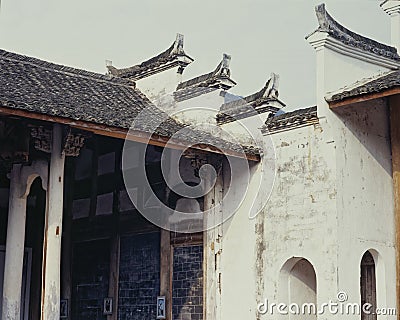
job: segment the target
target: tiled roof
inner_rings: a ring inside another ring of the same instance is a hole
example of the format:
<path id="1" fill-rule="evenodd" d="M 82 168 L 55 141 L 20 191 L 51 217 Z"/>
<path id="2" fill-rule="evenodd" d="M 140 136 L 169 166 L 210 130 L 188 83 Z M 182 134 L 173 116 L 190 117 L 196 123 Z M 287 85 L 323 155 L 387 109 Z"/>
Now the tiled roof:
<path id="1" fill-rule="evenodd" d="M 150 75 L 179 65 L 182 69 L 180 72 L 183 72 L 183 70 L 188 64 L 195 61 L 185 53 L 183 47 L 183 35 L 178 34 L 176 39 L 172 45 L 165 51 L 158 55 L 148 60 L 141 63 L 141 64 L 126 68 L 118 69 L 113 66 L 107 66 L 109 73 L 114 76 L 122 78 L 127 78 L 134 81 L 141 79 Z"/>
<path id="2" fill-rule="evenodd" d="M 391 89 L 396 87 L 400 87 L 400 71 L 396 70 L 377 77 L 366 79 L 361 80 L 350 86 L 344 88 L 337 92 L 333 93 L 326 97 L 327 102 L 335 102 L 354 97 L 359 96 L 370 93 L 377 93 L 383 91 L 387 89 Z"/>
<path id="3" fill-rule="evenodd" d="M 139 113 L 146 108 L 154 109 L 155 118 L 160 111 L 152 105 L 150 101 L 139 90 L 134 88 L 133 83 L 127 80 L 68 67 L 51 63 L 34 58 L 24 56 L 2 50 L 0 50 L 0 105 L 11 108 L 20 109 L 32 112 L 91 122 L 116 127 L 128 129 Z M 158 130 L 160 135 L 168 135 L 178 128 L 176 124 L 171 120 Z"/>
<path id="4" fill-rule="evenodd" d="M 236 82 L 231 79 L 230 76 L 231 73 L 229 68 L 231 57 L 225 53 L 222 60 L 219 64 L 214 71 L 194 78 L 180 83 L 177 87 L 177 91 L 174 93 L 175 97 L 178 101 L 183 100 L 194 97 L 219 88 L 226 90 L 236 85 Z"/>
<path id="5" fill-rule="evenodd" d="M 307 108 L 301 109 L 275 116 L 270 117 L 265 123 L 265 125 L 262 129 L 262 132 L 265 134 L 292 129 L 297 127 L 301 127 L 307 125 L 314 124 L 318 123 L 317 108 L 316 106 Z"/>
<path id="6" fill-rule="evenodd" d="M 129 129 L 133 122 L 145 108 L 151 116 L 144 122 L 139 124 L 139 129 L 143 131 L 157 134 L 169 138 L 186 125 L 169 118 L 157 126 L 161 119 L 165 119 L 165 114 L 151 103 L 144 94 L 134 87 L 131 81 L 108 75 L 103 75 L 43 61 L 38 59 L 0 50 L 0 107 L 2 107 L 75 120 L 79 120 L 102 125 L 124 129 Z M 178 134 L 176 138 L 185 141 L 192 141 L 193 137 L 200 138 L 205 145 L 217 145 L 228 150 L 240 152 L 237 146 L 216 137 L 209 133 L 196 130 L 188 130 L 184 136 Z M 257 149 L 246 145 L 244 149 L 257 154 Z"/>
<path id="7" fill-rule="evenodd" d="M 260 114 L 266 112 L 271 112 L 274 114 L 286 105 L 278 99 L 279 94 L 278 89 L 279 75 L 272 73 L 271 77 L 263 88 L 259 91 L 243 98 L 238 97 L 238 99 L 225 103 L 221 106 L 220 111 L 217 115 L 217 123 L 221 124 L 235 121 L 235 119 L 245 118 L 252 115 L 256 112 Z M 275 106 L 270 104 L 274 101 Z M 281 105 L 277 108 L 276 104 Z"/>
<path id="8" fill-rule="evenodd" d="M 319 24 L 318 29 L 314 32 L 312 34 L 319 31 L 328 33 L 329 35 L 338 40 L 346 45 L 353 47 L 384 57 L 394 60 L 398 61 L 400 58 L 397 52 L 396 48 L 380 43 L 376 41 L 355 33 L 349 30 L 340 24 L 331 17 L 325 8 L 325 4 L 317 5 L 315 9 Z"/>

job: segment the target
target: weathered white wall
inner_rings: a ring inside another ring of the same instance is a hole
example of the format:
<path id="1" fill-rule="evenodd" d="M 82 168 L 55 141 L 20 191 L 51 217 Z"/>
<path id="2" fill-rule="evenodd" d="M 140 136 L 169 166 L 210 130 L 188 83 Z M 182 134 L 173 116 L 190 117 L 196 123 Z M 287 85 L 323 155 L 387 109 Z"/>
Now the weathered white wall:
<path id="1" fill-rule="evenodd" d="M 254 140 L 258 140 L 261 136 L 261 131 L 260 129 L 264 124 L 268 116 L 269 112 L 266 112 L 260 115 L 253 109 L 251 116 L 243 119 L 238 119 L 235 121 L 231 122 L 221 125 L 222 129 L 231 135 L 239 142 L 245 145 L 254 145 Z M 252 108 L 251 106 L 248 108 Z"/>
<path id="2" fill-rule="evenodd" d="M 267 297 L 269 302 L 285 302 L 285 294 L 282 290 L 287 284 L 279 282 L 288 280 L 280 275 L 282 267 L 292 257 L 302 257 L 310 261 L 315 269 L 317 278 L 317 304 L 335 300 L 338 292 L 343 291 L 348 294 L 349 302 L 360 302 L 359 278 L 361 257 L 366 250 L 372 249 L 377 259 L 377 277 L 378 307 L 395 307 L 395 267 L 393 205 L 391 163 L 387 109 L 384 104 L 359 106 L 337 114 L 333 113 L 324 101 L 318 105 L 321 116 L 320 124 L 277 133 L 272 135 L 276 150 L 277 176 L 271 197 L 262 213 L 254 221 L 249 221 L 247 215 L 249 208 L 244 205 L 225 228 L 221 261 L 223 265 L 222 302 L 222 318 L 240 319 L 247 312 L 257 318 L 256 305 Z M 331 319 L 334 315 L 324 314 L 320 319 Z M 237 299 L 244 296 L 246 300 L 238 303 Z M 246 256 L 237 260 L 238 252 Z M 258 191 L 250 186 L 249 193 Z M 359 319 L 355 314 L 349 319 Z M 320 92 L 319 99 L 325 95 Z"/>
<path id="3" fill-rule="evenodd" d="M 245 203 L 232 219 L 224 225 L 221 261 L 222 278 L 221 319 L 257 318 L 256 306 L 266 298 L 270 302 L 286 302 L 285 293 L 281 291 L 287 284 L 281 270 L 286 261 L 294 257 L 305 258 L 313 264 L 317 279 L 317 304 L 336 300 L 337 292 L 344 291 L 348 294 L 349 302 L 360 302 L 359 278 L 361 257 L 366 250 L 373 249 L 379 257 L 377 268 L 378 306 L 395 307 L 395 295 L 394 230 L 390 148 L 388 136 L 387 110 L 384 105 L 357 108 L 340 115 L 343 125 L 333 129 L 322 119 L 320 124 L 291 130 L 272 135 L 276 148 L 277 174 L 271 197 L 263 211 L 253 220 L 248 219 L 249 203 Z M 318 319 L 332 319 L 333 315 L 325 314 Z M 257 192 L 254 184 L 249 188 L 249 193 Z M 348 319 L 359 319 L 358 315 Z"/>
<path id="4" fill-rule="evenodd" d="M 395 267 L 393 201 L 393 194 L 391 166 L 391 157 L 389 129 L 389 117 L 386 102 L 382 101 L 354 105 L 336 112 L 331 111 L 324 98 L 329 91 L 335 91 L 346 85 L 350 85 L 364 77 L 369 77 L 390 69 L 372 63 L 363 61 L 324 48 L 317 52 L 317 91 L 318 113 L 326 122 L 326 130 L 336 147 L 337 187 L 338 255 L 338 282 L 339 290 L 345 291 L 349 297 L 349 301 L 360 303 L 359 283 L 360 271 L 359 265 L 363 254 L 370 249 L 375 252 L 377 268 L 377 299 L 378 307 L 395 307 Z M 382 316 L 377 319 L 387 319 Z M 349 264 L 354 268 L 348 268 Z"/>
<path id="5" fill-rule="evenodd" d="M 224 102 L 224 97 L 223 90 L 219 89 L 214 90 L 195 97 L 180 102 L 176 102 L 171 109 L 172 115 L 175 118 L 183 122 L 188 123 L 200 124 L 204 123 L 216 126 L 216 116 L 219 111 L 220 107 Z"/>
<path id="6" fill-rule="evenodd" d="M 310 261 L 316 269 L 318 289 L 318 300 L 336 296 L 337 291 L 336 276 L 337 254 L 337 236 L 335 184 L 336 175 L 335 171 L 334 146 L 326 141 L 322 127 L 309 126 L 272 135 L 276 148 L 277 174 L 275 184 L 270 198 L 264 210 L 254 220 L 249 220 L 248 215 L 250 203 L 245 203 L 229 223 L 225 224 L 223 239 L 223 251 L 221 260 L 223 273 L 222 278 L 222 319 L 229 318 L 233 319 L 256 318 L 260 317 L 257 313 L 257 304 L 266 298 L 271 302 L 279 302 L 279 281 L 281 269 L 287 260 L 293 257 L 303 257 Z M 258 192 L 257 183 L 251 183 L 248 194 Z"/>
<path id="7" fill-rule="evenodd" d="M 301 259 L 294 265 L 289 275 L 289 303 L 295 303 L 300 306 L 304 305 L 302 304 L 312 303 L 316 306 L 316 277 L 314 269 L 312 265 L 305 259 Z M 304 319 L 304 315 L 300 314 L 291 314 L 289 319 Z M 307 320 L 316 319 L 317 314 L 307 315 Z"/>
<path id="8" fill-rule="evenodd" d="M 359 287 L 360 268 L 347 268 L 349 264 L 355 266 L 360 265 L 361 259 L 364 253 L 371 249 L 376 253 L 377 299 L 378 307 L 394 307 L 396 303 L 395 281 L 394 220 L 391 153 L 389 130 L 389 115 L 387 105 L 382 99 L 377 102 L 355 105 L 336 113 L 343 124 L 340 135 L 336 142 L 336 152 L 338 191 L 337 205 L 338 209 L 339 278 L 338 279 L 340 288 L 348 293 L 349 297 L 355 302 L 360 302 Z"/>
<path id="9" fill-rule="evenodd" d="M 151 101 L 155 101 L 164 95 L 169 94 L 176 90 L 177 85 L 182 81 L 182 74 L 178 73 L 178 66 L 170 69 L 166 70 L 136 81 L 136 85 L 138 89 L 142 91 Z"/>
<path id="10" fill-rule="evenodd" d="M 388 69 L 343 55 L 323 47 L 317 53 L 317 100 L 319 124 L 272 134 L 276 153 L 277 176 L 271 196 L 264 209 L 255 219 L 249 220 L 250 203 L 245 202 L 233 218 L 224 225 L 222 239 L 223 250 L 220 259 L 222 274 L 221 313 L 217 319 L 276 319 L 281 317 L 257 314 L 257 304 L 267 298 L 270 303 L 287 302 L 289 273 L 294 261 L 304 257 L 313 265 L 316 274 L 317 304 L 327 303 L 331 300 L 336 301 L 338 292 L 343 291 L 347 293 L 349 303 L 360 302 L 360 262 L 365 250 L 372 250 L 376 263 L 378 307 L 396 307 L 394 238 L 393 199 L 391 171 L 391 157 L 387 107 L 383 101 L 357 106 L 336 113 L 331 110 L 325 100 L 326 93 Z M 257 193 L 257 183 L 251 181 L 248 194 Z M 326 312 L 317 319 L 333 319 L 336 317 Z M 359 315 L 348 315 L 347 319 L 359 319 Z M 253 172 L 253 181 L 260 172 Z M 232 182 L 229 188 L 237 188 Z M 377 319 L 392 319 L 384 316 Z"/>

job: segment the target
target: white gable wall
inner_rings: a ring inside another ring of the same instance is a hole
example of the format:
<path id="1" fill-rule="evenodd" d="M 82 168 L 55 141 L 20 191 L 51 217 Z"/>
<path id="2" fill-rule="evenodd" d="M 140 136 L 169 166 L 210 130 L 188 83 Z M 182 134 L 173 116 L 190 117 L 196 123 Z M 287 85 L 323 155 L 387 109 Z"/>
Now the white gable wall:
<path id="1" fill-rule="evenodd" d="M 248 219 L 251 203 L 245 202 L 233 218 L 224 225 L 222 234 L 221 277 L 220 311 L 216 319 L 281 319 L 277 316 L 257 314 L 257 304 L 268 299 L 269 303 L 290 303 L 285 267 L 294 259 L 305 258 L 312 264 L 315 270 L 317 283 L 317 302 L 318 306 L 337 300 L 337 294 L 342 291 L 347 294 L 349 303 L 360 303 L 360 262 L 365 251 L 370 250 L 375 259 L 376 269 L 378 307 L 396 307 L 393 196 L 391 169 L 391 157 L 387 107 L 384 102 L 362 105 L 336 113 L 331 110 L 325 100 L 327 93 L 365 77 L 389 70 L 381 64 L 360 60 L 321 46 L 317 51 L 317 103 L 320 125 L 313 125 L 272 134 L 276 152 L 277 176 L 271 196 L 263 211 L 253 220 Z M 260 165 L 253 175 L 248 194 L 253 195 L 259 191 L 256 177 L 260 172 Z M 337 319 L 335 315 L 326 312 L 317 319 Z M 348 315 L 347 319 L 359 319 L 360 315 Z M 394 318 L 379 315 L 378 320 Z M 230 184 L 229 188 L 236 188 L 235 184 Z"/>
<path id="2" fill-rule="evenodd" d="M 170 94 L 175 91 L 177 86 L 182 80 L 182 74 L 177 71 L 179 67 L 175 67 L 164 71 L 156 73 L 139 80 L 135 81 L 137 88 L 145 94 L 151 101 L 155 101 L 159 99 L 166 94 Z"/>
<path id="3" fill-rule="evenodd" d="M 349 268 L 348 265 L 359 265 L 362 257 L 366 251 L 371 249 L 379 254 L 377 258 L 377 292 L 378 306 L 385 307 L 392 307 L 396 306 L 395 275 L 395 256 L 394 245 L 395 241 L 391 153 L 388 118 L 389 119 L 388 109 L 384 101 L 380 99 L 379 103 L 364 103 L 338 112 L 339 118 L 343 124 L 341 135 L 336 144 L 337 178 L 338 184 L 337 200 L 338 214 L 339 276 L 338 281 L 341 289 L 347 292 L 349 296 L 359 298 L 354 302 L 360 302 L 359 289 L 359 282 L 360 272 L 359 268 Z"/>

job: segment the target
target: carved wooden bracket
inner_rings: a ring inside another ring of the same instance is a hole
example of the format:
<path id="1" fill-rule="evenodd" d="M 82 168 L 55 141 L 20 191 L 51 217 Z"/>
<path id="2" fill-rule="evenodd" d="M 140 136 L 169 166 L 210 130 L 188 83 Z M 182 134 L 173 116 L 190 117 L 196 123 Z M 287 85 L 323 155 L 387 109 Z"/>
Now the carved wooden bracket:
<path id="1" fill-rule="evenodd" d="M 63 143 L 63 152 L 66 156 L 70 156 L 75 157 L 79 156 L 80 150 L 84 145 L 85 135 L 80 133 L 76 133 L 72 132 L 71 128 L 68 128 L 64 136 Z M 35 126 L 31 128 L 31 136 L 34 141 L 34 146 L 36 150 L 42 151 L 47 153 L 51 153 L 52 137 L 52 131 L 42 126 Z"/>
<path id="2" fill-rule="evenodd" d="M 52 133 L 52 131 L 42 126 L 35 126 L 31 128 L 31 136 L 33 139 L 35 149 L 41 151 L 48 153 L 51 153 Z"/>
<path id="3" fill-rule="evenodd" d="M 65 135 L 63 151 L 64 152 L 66 156 L 70 156 L 75 157 L 79 156 L 80 151 L 81 149 L 84 145 L 85 140 L 85 136 L 83 134 L 75 133 L 75 134 L 71 132 L 71 130 Z"/>

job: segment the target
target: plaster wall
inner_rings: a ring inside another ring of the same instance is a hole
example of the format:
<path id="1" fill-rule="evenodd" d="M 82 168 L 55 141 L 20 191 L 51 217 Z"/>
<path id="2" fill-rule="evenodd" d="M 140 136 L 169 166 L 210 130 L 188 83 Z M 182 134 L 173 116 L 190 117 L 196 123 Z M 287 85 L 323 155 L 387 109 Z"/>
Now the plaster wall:
<path id="1" fill-rule="evenodd" d="M 136 85 L 138 89 L 142 91 L 151 101 L 156 101 L 167 94 L 169 94 L 176 90 L 177 85 L 182 81 L 182 74 L 178 73 L 178 66 L 170 69 L 163 71 L 147 77 L 136 81 Z"/>
<path id="2" fill-rule="evenodd" d="M 305 258 L 313 265 L 316 275 L 316 298 L 317 306 L 337 300 L 337 294 L 342 291 L 346 292 L 349 303 L 360 303 L 360 260 L 366 250 L 371 250 L 376 262 L 378 307 L 392 307 L 396 306 L 395 293 L 395 263 L 392 179 L 387 106 L 382 102 L 374 105 L 363 105 L 331 116 L 336 118 L 334 128 L 327 118 L 321 118 L 319 124 L 272 134 L 276 155 L 276 180 L 270 197 L 265 207 L 254 220 L 248 218 L 251 202 L 245 200 L 236 214 L 223 226 L 221 264 L 222 279 L 221 302 L 221 318 L 241 319 L 245 318 L 270 319 L 272 314 L 261 315 L 257 311 L 257 304 L 268 299 L 269 303 L 288 302 L 288 278 L 285 274 L 288 260 Z M 256 181 L 260 168 L 253 168 L 252 177 L 248 191 L 249 196 L 258 192 Z M 332 319 L 336 316 L 326 312 L 317 319 Z M 348 319 L 359 319 L 359 315 L 351 315 Z M 271 319 L 281 319 L 275 312 Z M 227 188 L 236 188 L 232 182 Z M 377 319 L 392 319 L 382 316 Z"/>
<path id="3" fill-rule="evenodd" d="M 202 124 L 209 124 L 215 127 L 216 123 L 216 116 L 219 111 L 220 107 L 224 102 L 223 90 L 216 89 L 211 91 L 210 91 L 196 97 L 179 102 L 176 102 L 173 109 L 171 110 L 174 118 L 183 122 L 189 123 L 193 123 L 197 125 Z"/>

